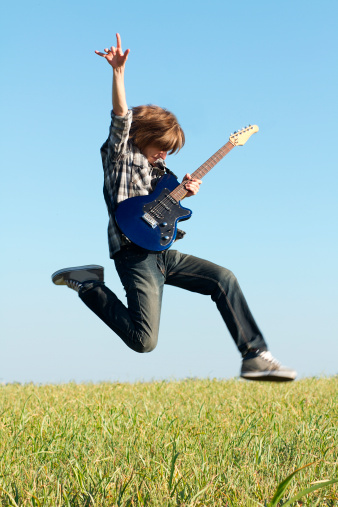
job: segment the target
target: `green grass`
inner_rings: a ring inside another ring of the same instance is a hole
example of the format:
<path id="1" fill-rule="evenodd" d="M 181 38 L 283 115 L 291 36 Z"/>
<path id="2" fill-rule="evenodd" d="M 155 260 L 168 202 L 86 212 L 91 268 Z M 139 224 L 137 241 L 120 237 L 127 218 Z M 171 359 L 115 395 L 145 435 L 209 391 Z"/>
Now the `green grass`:
<path id="1" fill-rule="evenodd" d="M 0 502 L 1 506 L 179 506 L 246 506 L 282 505 L 301 491 L 319 486 L 338 477 L 338 422 L 337 417 L 338 377 L 305 380 L 287 384 L 249 383 L 238 381 L 196 380 L 127 384 L 116 383 L 47 385 L 15 384 L 0 386 Z M 307 494 L 289 505 L 338 506 L 337 484 L 330 484 Z M 299 471 L 283 483 L 287 476 L 302 467 Z"/>

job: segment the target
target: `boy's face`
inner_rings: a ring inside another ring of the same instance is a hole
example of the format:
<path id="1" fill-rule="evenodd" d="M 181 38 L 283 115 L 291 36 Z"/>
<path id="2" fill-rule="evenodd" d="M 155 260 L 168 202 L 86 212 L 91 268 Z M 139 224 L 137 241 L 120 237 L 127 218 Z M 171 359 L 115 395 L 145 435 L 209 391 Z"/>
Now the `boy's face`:
<path id="1" fill-rule="evenodd" d="M 144 155 L 147 159 L 150 164 L 153 164 L 160 158 L 164 160 L 166 159 L 167 153 L 166 151 L 161 150 L 158 146 L 154 145 L 149 145 L 144 149 L 143 153 Z"/>

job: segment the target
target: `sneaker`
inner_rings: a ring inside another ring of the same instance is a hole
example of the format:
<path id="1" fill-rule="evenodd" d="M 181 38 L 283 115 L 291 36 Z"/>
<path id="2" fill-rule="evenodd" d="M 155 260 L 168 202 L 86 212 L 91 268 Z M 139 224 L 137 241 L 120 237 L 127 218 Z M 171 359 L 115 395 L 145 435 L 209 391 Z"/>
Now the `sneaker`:
<path id="1" fill-rule="evenodd" d="M 88 266 L 83 266 L 67 268 L 56 271 L 52 276 L 52 280 L 54 284 L 59 285 L 66 285 L 70 288 L 78 292 L 84 282 L 91 282 L 95 281 L 104 282 L 104 267 L 97 265 L 86 265 Z"/>
<path id="2" fill-rule="evenodd" d="M 269 351 L 257 351 L 254 356 L 250 355 L 250 358 L 243 358 L 241 373 L 241 377 L 248 380 L 275 381 L 276 382 L 291 381 L 295 379 L 297 375 L 296 371 L 281 365 L 271 354 Z"/>

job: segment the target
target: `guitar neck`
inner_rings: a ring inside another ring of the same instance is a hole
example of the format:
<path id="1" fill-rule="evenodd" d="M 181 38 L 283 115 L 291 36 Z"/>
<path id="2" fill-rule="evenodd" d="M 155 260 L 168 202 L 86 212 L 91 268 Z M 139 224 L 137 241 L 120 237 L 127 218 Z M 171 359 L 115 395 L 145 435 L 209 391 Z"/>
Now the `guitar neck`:
<path id="1" fill-rule="evenodd" d="M 196 170 L 190 176 L 195 179 L 201 179 L 235 146 L 229 141 L 223 146 L 213 155 L 204 163 Z M 169 195 L 177 201 L 182 199 L 186 196 L 188 192 L 185 187 L 186 181 L 184 181 L 176 187 Z"/>

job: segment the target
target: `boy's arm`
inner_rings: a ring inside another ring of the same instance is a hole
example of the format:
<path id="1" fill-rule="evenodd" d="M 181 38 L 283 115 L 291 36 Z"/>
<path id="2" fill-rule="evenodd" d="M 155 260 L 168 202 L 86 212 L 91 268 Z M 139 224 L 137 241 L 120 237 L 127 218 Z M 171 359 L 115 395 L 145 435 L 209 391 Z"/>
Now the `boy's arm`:
<path id="1" fill-rule="evenodd" d="M 108 48 L 104 49 L 105 53 L 95 51 L 99 56 L 104 57 L 113 69 L 113 88 L 112 93 L 113 111 L 118 116 L 126 116 L 128 109 L 126 98 L 124 80 L 124 75 L 125 65 L 130 51 L 128 48 L 123 54 L 120 35 L 117 32 L 116 36 L 117 40 L 117 47 L 112 46 L 109 50 Z"/>
<path id="2" fill-rule="evenodd" d="M 128 112 L 124 83 L 124 72 L 125 66 L 130 50 L 122 51 L 120 34 L 116 33 L 117 42 L 116 49 L 113 45 L 110 49 L 104 49 L 105 53 L 95 51 L 96 54 L 106 59 L 113 70 L 113 85 L 112 98 L 113 104 L 112 119 L 110 127 L 109 136 L 107 140 L 101 148 L 101 154 L 103 158 L 108 157 L 111 159 L 116 159 L 124 153 L 128 139 L 131 122 L 131 111 Z"/>
<path id="3" fill-rule="evenodd" d="M 112 97 L 113 109 L 114 113 L 118 116 L 124 116 L 128 113 L 128 108 L 126 98 L 124 82 L 124 68 L 122 69 L 113 69 L 113 82 Z"/>

